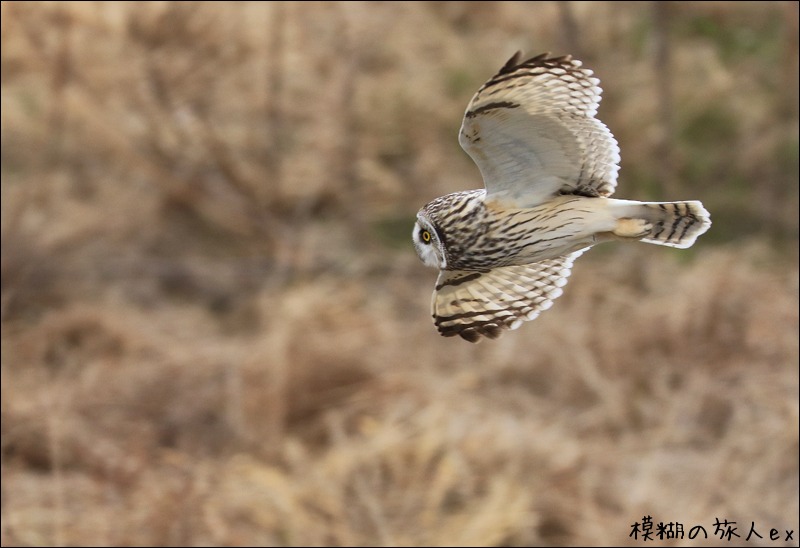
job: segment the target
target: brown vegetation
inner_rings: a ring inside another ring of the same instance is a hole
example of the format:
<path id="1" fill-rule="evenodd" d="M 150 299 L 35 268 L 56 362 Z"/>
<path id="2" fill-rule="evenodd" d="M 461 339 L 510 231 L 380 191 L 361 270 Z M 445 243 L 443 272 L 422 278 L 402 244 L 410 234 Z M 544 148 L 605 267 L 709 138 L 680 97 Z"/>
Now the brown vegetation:
<path id="1" fill-rule="evenodd" d="M 631 545 L 630 525 L 642 518 L 704 526 L 713 538 L 715 518 L 736 521 L 741 545 L 753 522 L 766 545 L 770 528 L 798 530 L 798 56 L 797 3 L 469 3 L 2 3 L 2 545 Z M 563 297 L 536 321 L 497 340 L 476 345 L 437 336 L 427 311 L 435 273 L 421 266 L 409 242 L 415 209 L 440 194 L 479 185 L 479 174 L 455 139 L 470 94 L 517 49 L 575 54 L 601 78 L 605 92 L 600 114 L 622 144 L 621 198 L 702 199 L 715 224 L 691 251 L 606 243 L 580 258 Z"/>

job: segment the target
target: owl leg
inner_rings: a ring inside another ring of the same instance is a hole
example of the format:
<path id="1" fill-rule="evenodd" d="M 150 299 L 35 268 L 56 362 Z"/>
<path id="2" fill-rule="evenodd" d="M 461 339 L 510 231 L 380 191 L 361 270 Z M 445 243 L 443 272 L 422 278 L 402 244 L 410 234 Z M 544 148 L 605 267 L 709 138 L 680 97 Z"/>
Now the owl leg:
<path id="1" fill-rule="evenodd" d="M 640 238 L 646 236 L 653 228 L 653 224 L 644 219 L 628 218 L 621 218 L 617 220 L 613 233 L 615 236 L 623 238 Z"/>

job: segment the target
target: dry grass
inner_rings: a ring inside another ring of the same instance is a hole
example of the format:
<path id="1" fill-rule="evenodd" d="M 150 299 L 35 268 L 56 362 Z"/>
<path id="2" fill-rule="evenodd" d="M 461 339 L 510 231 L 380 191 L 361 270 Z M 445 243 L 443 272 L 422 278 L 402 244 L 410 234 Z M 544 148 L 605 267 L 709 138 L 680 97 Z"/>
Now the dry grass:
<path id="1" fill-rule="evenodd" d="M 643 515 L 713 529 L 714 518 L 735 520 L 744 538 L 752 520 L 767 543 L 770 528 L 798 530 L 798 492 L 797 27 L 794 3 L 680 3 L 672 15 L 674 88 L 673 178 L 655 178 L 663 138 L 651 56 L 653 29 L 649 4 L 569 3 L 581 42 L 564 30 L 563 3 L 472 3 L 148 5 L 2 3 L 2 40 L 2 545 L 636 545 L 627 533 Z M 434 273 L 421 267 L 408 242 L 413 212 L 429 198 L 475 184 L 477 172 L 455 143 L 460 114 L 474 88 L 515 48 L 578 51 L 603 80 L 607 94 L 601 112 L 623 146 L 622 196 L 639 199 L 660 193 L 705 201 L 715 219 L 713 230 L 688 252 L 607 243 L 580 259 L 564 296 L 544 316 L 497 341 L 474 345 L 437 336 L 427 310 Z"/>
<path id="2" fill-rule="evenodd" d="M 4 529 L 8 543 L 213 544 L 596 544 L 624 542 L 630 524 L 646 513 L 667 521 L 709 524 L 715 516 L 793 529 L 797 511 L 797 271 L 757 265 L 758 250 L 709 250 L 687 266 L 659 254 L 616 253 L 580 264 L 561 303 L 533 325 L 495 344 L 472 345 L 437 338 L 425 320 L 427 276 L 409 274 L 415 266 L 398 257 L 403 269 L 366 287 L 361 282 L 321 277 L 315 283 L 258 292 L 252 306 L 263 327 L 251 333 L 226 334 L 218 319 L 193 303 L 147 309 L 120 303 L 76 304 L 46 314 L 35 326 L 5 330 L 3 371 Z"/>

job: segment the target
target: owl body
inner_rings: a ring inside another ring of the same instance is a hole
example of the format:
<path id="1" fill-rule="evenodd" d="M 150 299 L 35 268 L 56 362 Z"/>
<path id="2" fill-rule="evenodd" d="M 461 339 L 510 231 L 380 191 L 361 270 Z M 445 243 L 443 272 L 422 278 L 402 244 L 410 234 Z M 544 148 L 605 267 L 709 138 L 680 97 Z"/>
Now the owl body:
<path id="1" fill-rule="evenodd" d="M 558 257 L 590 246 L 602 240 L 602 235 L 614 229 L 613 206 L 622 201 L 604 199 L 600 200 L 578 196 L 557 196 L 547 203 L 528 208 L 503 208 L 485 201 L 486 190 L 481 189 L 454 193 L 435 199 L 420 210 L 413 240 L 420 256 L 427 255 L 426 265 L 446 270 L 483 270 L 514 265 L 522 265 Z M 427 229 L 431 235 L 431 244 L 424 243 L 421 233 Z"/>
<path id="2" fill-rule="evenodd" d="M 566 283 L 574 260 L 591 246 L 609 240 L 639 241 L 678 248 L 690 247 L 711 225 L 709 214 L 699 201 L 665 202 L 641 202 L 609 198 L 616 186 L 620 150 L 610 130 L 594 116 L 600 99 L 599 81 L 570 56 L 551 58 L 546 54 L 522 61 L 518 52 L 478 91 L 466 109 L 459 137 L 460 144 L 476 163 L 484 179 L 485 189 L 457 192 L 434 199 L 418 211 L 412 237 L 418 255 L 426 265 L 440 269 L 430 307 L 436 328 L 443 336 L 459 336 L 471 342 L 498 337 L 507 329 L 515 329 L 551 306 Z"/>

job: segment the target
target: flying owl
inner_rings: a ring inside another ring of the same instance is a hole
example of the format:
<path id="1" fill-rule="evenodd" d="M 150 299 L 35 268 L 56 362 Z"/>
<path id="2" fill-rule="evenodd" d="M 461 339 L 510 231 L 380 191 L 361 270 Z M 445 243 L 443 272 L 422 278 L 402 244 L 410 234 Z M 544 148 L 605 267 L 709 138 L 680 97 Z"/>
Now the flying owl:
<path id="1" fill-rule="evenodd" d="M 609 198 L 616 188 L 620 157 L 618 144 L 608 128 L 595 117 L 601 93 L 598 80 L 572 56 L 550 57 L 546 53 L 520 62 L 520 51 L 477 91 L 466 109 L 458 141 L 480 169 L 486 189 L 457 192 L 434 199 L 418 212 L 412 236 L 418 256 L 426 265 L 440 269 L 432 299 L 432 317 L 441 336 L 457 336 L 474 343 L 485 337 L 493 339 L 546 311 L 563 290 L 575 259 L 596 243 L 612 240 L 629 240 L 688 249 L 711 225 L 709 214 L 699 201 L 654 203 Z"/>

